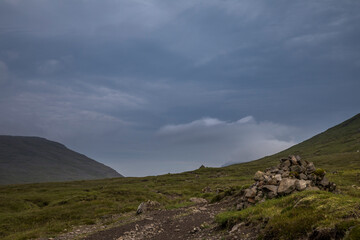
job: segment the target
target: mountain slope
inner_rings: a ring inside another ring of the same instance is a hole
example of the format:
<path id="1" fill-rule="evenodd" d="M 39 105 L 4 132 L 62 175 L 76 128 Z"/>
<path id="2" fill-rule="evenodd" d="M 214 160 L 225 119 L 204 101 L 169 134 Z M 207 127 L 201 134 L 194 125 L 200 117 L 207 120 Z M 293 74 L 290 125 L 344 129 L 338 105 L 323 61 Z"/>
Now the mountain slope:
<path id="1" fill-rule="evenodd" d="M 343 169 L 344 167 L 348 169 L 351 168 L 360 169 L 360 114 L 358 114 L 353 117 L 313 137 L 276 154 L 262 158 L 261 159 L 245 163 L 234 164 L 224 168 L 227 169 L 232 169 L 245 168 L 251 171 L 253 171 L 260 166 L 267 167 L 277 164 L 279 159 L 292 154 L 299 155 L 303 158 L 315 163 L 317 167 L 320 167 L 330 171 Z"/>
<path id="2" fill-rule="evenodd" d="M 43 138 L 35 137 L 5 136 L 0 135 L 0 184 L 28 183 L 37 182 L 48 182 L 59 181 L 80 180 L 120 177 L 122 176 L 114 170 L 96 161 L 69 149 L 63 145 Z"/>

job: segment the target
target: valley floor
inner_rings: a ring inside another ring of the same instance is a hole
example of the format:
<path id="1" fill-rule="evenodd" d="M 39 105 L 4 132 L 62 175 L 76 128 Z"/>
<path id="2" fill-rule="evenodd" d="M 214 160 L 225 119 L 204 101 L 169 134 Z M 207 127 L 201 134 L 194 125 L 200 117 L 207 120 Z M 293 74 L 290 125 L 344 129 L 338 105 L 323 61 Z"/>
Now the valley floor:
<path id="1" fill-rule="evenodd" d="M 158 210 L 152 211 L 139 215 L 133 215 L 119 222 L 116 227 L 108 227 L 104 230 L 98 231 L 98 228 L 86 228 L 76 230 L 50 239 L 57 240 L 68 240 L 72 239 L 91 240 L 129 240 L 154 239 L 158 240 L 181 239 L 206 239 L 210 240 L 221 239 L 246 239 L 251 240 L 257 238 L 257 232 L 253 227 L 249 227 L 244 226 L 236 231 L 229 232 L 220 230 L 215 222 L 215 216 L 219 213 L 229 209 L 233 205 L 233 201 L 221 201 L 221 202 L 210 204 L 198 204 L 188 207 L 184 207 L 176 209 L 166 210 Z M 46 239 L 37 239 L 44 240 Z"/>

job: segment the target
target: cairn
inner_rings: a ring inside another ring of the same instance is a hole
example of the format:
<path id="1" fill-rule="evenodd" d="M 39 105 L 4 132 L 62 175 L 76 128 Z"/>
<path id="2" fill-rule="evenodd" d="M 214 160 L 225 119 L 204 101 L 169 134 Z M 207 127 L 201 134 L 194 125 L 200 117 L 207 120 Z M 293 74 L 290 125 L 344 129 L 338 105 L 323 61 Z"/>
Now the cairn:
<path id="1" fill-rule="evenodd" d="M 322 169 L 316 169 L 313 163 L 302 159 L 298 156 L 291 155 L 287 158 L 280 159 L 280 165 L 265 169 L 265 172 L 257 171 L 254 176 L 255 183 L 250 186 L 249 188 L 242 190 L 239 204 L 237 204 L 237 209 L 240 210 L 260 202 L 280 196 L 288 195 L 294 192 L 308 190 L 323 190 L 333 192 L 336 190 L 336 184 L 329 181 L 325 176 L 325 171 Z"/>

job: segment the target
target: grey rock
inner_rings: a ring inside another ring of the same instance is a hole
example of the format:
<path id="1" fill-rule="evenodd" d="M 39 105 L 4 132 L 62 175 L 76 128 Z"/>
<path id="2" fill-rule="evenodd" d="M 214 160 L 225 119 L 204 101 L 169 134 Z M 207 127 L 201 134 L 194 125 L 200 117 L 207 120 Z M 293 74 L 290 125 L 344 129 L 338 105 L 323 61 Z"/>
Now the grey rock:
<path id="1" fill-rule="evenodd" d="M 159 207 L 160 205 L 160 203 L 156 201 L 153 201 L 149 200 L 145 202 L 142 202 L 138 207 L 136 213 L 139 214 L 143 213 L 147 211 L 153 210 Z"/>
<path id="2" fill-rule="evenodd" d="M 145 204 L 143 201 L 142 204 L 141 202 L 137 209 L 136 214 L 140 214 L 145 212 L 146 211 Z"/>
<path id="3" fill-rule="evenodd" d="M 290 160 L 292 164 L 293 165 L 298 165 L 299 164 L 297 158 L 293 155 L 288 157 L 290 158 Z"/>
<path id="4" fill-rule="evenodd" d="M 296 181 L 298 180 L 287 178 L 283 178 L 285 179 L 282 179 L 278 188 L 278 194 L 281 195 L 288 194 L 295 190 L 296 188 Z"/>
<path id="5" fill-rule="evenodd" d="M 307 176 L 303 173 L 300 173 L 299 178 L 303 180 L 307 180 Z"/>
<path id="6" fill-rule="evenodd" d="M 290 170 L 293 172 L 301 173 L 302 172 L 302 168 L 298 165 L 294 165 L 290 167 Z"/>
<path id="7" fill-rule="evenodd" d="M 278 183 L 277 179 L 273 178 L 272 178 L 266 183 L 269 185 L 277 185 Z"/>
<path id="8" fill-rule="evenodd" d="M 283 178 L 288 178 L 289 176 L 289 172 L 288 171 L 284 172 L 281 176 Z"/>
<path id="9" fill-rule="evenodd" d="M 307 172 L 310 173 L 314 172 L 316 169 L 313 163 L 309 163 L 306 168 Z"/>
<path id="10" fill-rule="evenodd" d="M 308 165 L 306 161 L 301 159 L 300 161 L 299 159 L 299 162 L 301 166 L 306 167 Z"/>
<path id="11" fill-rule="evenodd" d="M 283 169 L 285 168 L 285 169 L 291 166 L 291 162 L 288 160 L 287 160 L 281 164 Z"/>
<path id="12" fill-rule="evenodd" d="M 296 181 L 296 188 L 298 191 L 302 191 L 306 189 L 308 186 L 308 185 L 307 181 L 303 180 L 300 180 Z"/>
<path id="13" fill-rule="evenodd" d="M 264 175 L 265 173 L 261 171 L 257 171 L 254 176 L 254 180 L 256 181 L 260 181 L 264 179 Z"/>
<path id="14" fill-rule="evenodd" d="M 278 186 L 270 185 L 264 185 L 262 188 L 263 190 L 269 192 L 273 192 L 276 196 L 278 191 Z"/>
<path id="15" fill-rule="evenodd" d="M 281 174 L 277 174 L 273 177 L 279 182 L 283 179 L 282 178 Z"/>
<path id="16" fill-rule="evenodd" d="M 248 188 L 250 189 L 246 189 L 245 192 L 245 197 L 247 198 L 251 198 L 255 197 L 257 192 L 256 189 L 257 188 Z"/>
<path id="17" fill-rule="evenodd" d="M 329 186 L 330 182 L 329 181 L 326 177 L 322 177 L 324 178 L 318 183 L 322 186 L 325 187 Z"/>
<path id="18" fill-rule="evenodd" d="M 244 209 L 245 207 L 244 203 L 240 203 L 236 205 L 236 210 L 238 211 Z"/>

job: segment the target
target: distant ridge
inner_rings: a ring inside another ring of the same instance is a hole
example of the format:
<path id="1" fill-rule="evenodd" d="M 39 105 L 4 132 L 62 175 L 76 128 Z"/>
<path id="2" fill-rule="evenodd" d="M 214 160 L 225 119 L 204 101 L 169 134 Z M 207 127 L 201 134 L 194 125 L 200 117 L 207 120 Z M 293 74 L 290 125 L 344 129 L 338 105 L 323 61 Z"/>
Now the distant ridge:
<path id="1" fill-rule="evenodd" d="M 50 141 L 44 138 L 36 137 L 10 136 L 0 135 L 0 184 L 16 184 L 25 183 L 48 182 L 97 179 L 108 178 L 123 177 L 117 171 L 84 155 L 71 150 L 58 142 Z"/>

